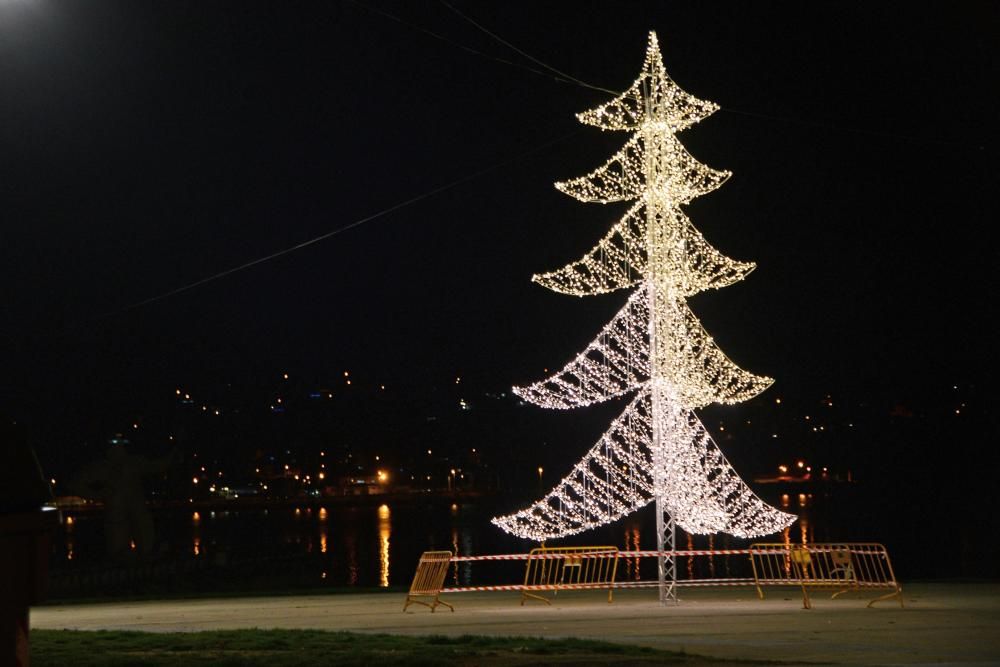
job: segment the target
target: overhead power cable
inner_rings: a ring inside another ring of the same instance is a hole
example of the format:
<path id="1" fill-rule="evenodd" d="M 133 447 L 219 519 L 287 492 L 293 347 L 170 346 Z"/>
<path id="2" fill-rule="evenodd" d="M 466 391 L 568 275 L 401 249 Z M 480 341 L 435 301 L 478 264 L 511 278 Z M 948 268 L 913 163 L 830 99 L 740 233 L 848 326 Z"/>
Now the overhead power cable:
<path id="1" fill-rule="evenodd" d="M 445 7 L 489 36 L 519 54 L 555 74 L 580 86 L 591 89 L 616 95 L 620 95 L 622 91 L 616 91 L 590 84 L 561 71 L 534 57 L 488 29 L 444 0 L 439 0 Z"/>
<path id="2" fill-rule="evenodd" d="M 905 141 L 919 142 L 981 150 L 983 147 L 935 138 L 900 134 L 841 125 L 827 122 L 807 120 L 748 111 L 727 107 L 720 107 L 721 111 L 734 114 L 809 127 L 822 128 Z M 606 92 L 615 95 L 623 93 L 590 84 L 547 64 L 516 46 L 457 9 L 445 0 L 438 0 L 442 5 L 470 24 L 496 41 L 549 71 L 556 74 L 564 81 L 574 83 L 584 88 Z"/>
<path id="3" fill-rule="evenodd" d="M 347 0 L 352 4 L 363 10 L 390 20 L 474 55 L 506 65 L 527 71 L 561 83 L 581 85 L 581 82 L 571 78 L 565 78 L 561 76 L 554 76 L 549 72 L 542 71 L 519 63 L 487 53 L 444 36 L 439 33 L 404 19 L 398 16 L 380 9 L 355 0 Z"/>
<path id="4" fill-rule="evenodd" d="M 551 146 L 566 140 L 579 132 L 575 131 L 566 135 L 549 140 L 523 152 L 445 184 L 432 189 L 325 233 L 281 250 L 211 275 L 160 294 L 133 303 L 123 307 L 120 311 L 129 311 L 177 295 L 195 288 L 278 258 L 305 248 L 385 216 L 399 210 L 478 178 L 486 174 L 508 165 L 522 160 Z"/>

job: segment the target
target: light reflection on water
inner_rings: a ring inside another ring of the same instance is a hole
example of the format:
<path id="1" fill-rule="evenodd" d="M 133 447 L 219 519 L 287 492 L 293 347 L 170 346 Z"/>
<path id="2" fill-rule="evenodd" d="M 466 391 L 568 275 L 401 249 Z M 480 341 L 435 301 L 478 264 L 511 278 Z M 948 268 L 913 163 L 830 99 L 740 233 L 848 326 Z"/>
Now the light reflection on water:
<path id="1" fill-rule="evenodd" d="M 451 537 L 452 553 L 456 555 L 462 555 L 459 545 L 459 530 L 453 523 L 451 533 Z M 452 566 L 452 576 L 454 586 L 459 586 L 459 570 L 458 563 L 454 563 Z M 454 516 L 454 510 L 455 506 L 453 505 L 452 513 Z"/>
<path id="2" fill-rule="evenodd" d="M 695 559 L 690 556 L 686 558 L 687 564 L 687 579 L 694 579 L 694 567 Z M 693 536 L 691 534 L 687 534 L 687 539 L 686 550 L 693 550 L 694 548 Z"/>
<path id="3" fill-rule="evenodd" d="M 338 501 L 320 506 L 220 509 L 152 510 L 157 532 L 157 557 L 169 562 L 197 561 L 209 588 L 228 576 L 232 587 L 243 585 L 263 587 L 304 582 L 333 586 L 406 586 L 423 551 L 446 549 L 458 555 L 525 553 L 536 544 L 508 536 L 489 523 L 493 508 L 472 502 L 398 500 L 378 505 L 374 503 L 349 507 Z M 55 547 L 60 558 L 53 562 L 53 572 L 111 564 L 104 558 L 103 515 L 97 510 L 68 516 Z M 651 513 L 632 516 L 609 527 L 565 541 L 569 544 L 613 544 L 625 550 L 655 549 L 655 543 L 641 544 L 655 538 Z M 449 585 L 463 586 L 516 581 L 523 576 L 523 563 L 457 563 L 449 574 Z M 677 562 L 680 577 L 744 576 L 745 556 L 699 557 Z M 764 539 L 788 544 L 816 540 L 816 522 L 804 513 L 799 520 L 779 536 Z M 745 548 L 746 541 L 693 536 L 679 530 L 676 543 L 689 549 Z M 635 580 L 655 578 L 655 558 L 628 558 L 619 563 L 618 577 Z"/>
<path id="4" fill-rule="evenodd" d="M 638 525 L 630 526 L 626 525 L 625 532 L 625 550 L 630 550 L 637 551 L 641 549 L 640 542 L 640 530 Z M 638 581 L 641 579 L 640 568 L 640 557 L 636 557 L 625 560 L 626 572 L 626 578 Z"/>
<path id="5" fill-rule="evenodd" d="M 782 533 L 782 541 L 786 548 L 790 550 L 791 546 L 791 534 L 792 526 L 787 526 Z M 790 578 L 791 574 L 791 560 L 787 557 L 784 562 L 785 576 Z"/>
<path id="6" fill-rule="evenodd" d="M 347 584 L 350 586 L 355 586 L 359 584 L 359 567 L 357 551 L 357 537 L 354 532 L 350 531 L 344 535 L 344 541 L 347 557 Z"/>
<path id="7" fill-rule="evenodd" d="M 75 521 L 74 517 L 70 515 L 67 515 L 64 522 L 65 530 L 65 548 L 67 561 L 72 561 L 74 557 L 74 538 L 73 529 Z"/>
<path id="8" fill-rule="evenodd" d="M 390 558 L 389 552 L 391 529 L 391 512 L 388 505 L 383 504 L 378 509 L 379 550 L 380 570 L 380 587 L 389 587 Z"/>
<path id="9" fill-rule="evenodd" d="M 716 574 L 715 565 L 715 555 L 710 555 L 707 557 L 708 561 L 709 573 L 710 578 L 715 578 Z M 714 550 L 714 543 L 715 535 L 708 535 L 708 550 Z"/>

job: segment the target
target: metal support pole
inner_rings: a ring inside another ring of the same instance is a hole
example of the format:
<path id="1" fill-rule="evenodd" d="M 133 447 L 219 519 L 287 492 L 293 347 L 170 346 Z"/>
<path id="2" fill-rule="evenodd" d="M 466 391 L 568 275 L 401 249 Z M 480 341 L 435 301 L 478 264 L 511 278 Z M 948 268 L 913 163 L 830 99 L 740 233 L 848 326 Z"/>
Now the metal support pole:
<path id="1" fill-rule="evenodd" d="M 671 515 L 664 508 L 660 497 L 656 497 L 656 520 L 658 563 L 659 597 L 661 605 L 666 605 L 668 601 L 678 602 L 676 580 L 675 539 L 675 523 Z"/>

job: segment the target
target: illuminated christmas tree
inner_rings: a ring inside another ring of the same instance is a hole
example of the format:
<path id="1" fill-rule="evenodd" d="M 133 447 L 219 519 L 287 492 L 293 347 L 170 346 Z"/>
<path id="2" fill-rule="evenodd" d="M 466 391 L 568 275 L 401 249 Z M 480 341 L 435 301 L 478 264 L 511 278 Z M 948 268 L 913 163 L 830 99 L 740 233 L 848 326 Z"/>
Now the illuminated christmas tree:
<path id="1" fill-rule="evenodd" d="M 780 532 L 796 518 L 767 505 L 739 478 L 694 411 L 712 403 L 738 404 L 764 391 L 773 380 L 740 369 L 721 351 L 687 305 L 687 298 L 704 290 L 724 287 L 742 280 L 755 266 L 727 258 L 706 242 L 680 206 L 719 187 L 731 174 L 698 163 L 674 135 L 718 110 L 717 104 L 697 99 L 680 89 L 665 73 L 655 33 L 651 33 L 641 75 L 628 90 L 610 102 L 577 116 L 581 122 L 606 130 L 625 130 L 633 134 L 623 148 L 601 167 L 583 177 L 555 184 L 559 190 L 587 203 L 635 202 L 620 221 L 584 257 L 558 270 L 534 276 L 533 281 L 558 292 L 580 297 L 636 287 L 626 304 L 584 351 L 554 376 L 513 390 L 525 400 L 543 407 L 565 409 L 582 407 L 635 393 L 627 407 L 597 443 L 550 493 L 527 509 L 492 521 L 514 535 L 540 541 L 578 533 L 616 520 L 655 500 L 661 601 L 675 597 L 676 572 L 673 555 L 675 525 L 692 534 L 728 533 L 743 538 Z"/>

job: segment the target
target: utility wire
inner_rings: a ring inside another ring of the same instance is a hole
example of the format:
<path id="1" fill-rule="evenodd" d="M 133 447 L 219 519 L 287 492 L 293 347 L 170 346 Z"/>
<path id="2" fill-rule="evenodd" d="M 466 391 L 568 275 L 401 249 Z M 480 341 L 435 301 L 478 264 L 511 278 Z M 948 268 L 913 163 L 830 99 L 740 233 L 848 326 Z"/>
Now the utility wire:
<path id="1" fill-rule="evenodd" d="M 582 85 L 577 80 L 560 76 L 553 76 L 549 73 L 527 66 L 523 64 L 492 55 L 451 39 L 417 24 L 407 21 L 398 16 L 355 0 L 347 0 L 352 4 L 361 9 L 388 19 L 469 53 L 506 65 L 521 69 L 546 78 L 555 80 L 560 83 Z"/>
<path id="2" fill-rule="evenodd" d="M 520 160 L 573 136 L 575 133 L 546 142 L 518 155 L 418 195 L 344 226 L 284 249 L 206 277 L 152 297 L 129 304 L 115 311 L 109 311 L 98 318 L 132 310 L 160 301 L 305 248 L 382 217 L 403 208 L 463 184 L 509 164 Z M 347 0 L 358 7 L 418 31 L 469 53 L 564 83 L 569 83 L 588 89 L 618 95 L 622 92 L 590 84 L 560 70 L 529 54 L 457 9 L 445 0 L 439 0 L 442 5 L 491 38 L 548 71 L 546 72 L 483 52 L 392 14 L 355 0 Z M 966 146 L 957 142 L 883 132 L 753 112 L 725 107 L 721 111 L 745 116 L 812 127 L 824 128 L 903 140 L 954 146 Z"/>
<path id="3" fill-rule="evenodd" d="M 128 312 L 191 290 L 308 247 L 370 222 L 481 177 L 489 173 L 525 159 L 550 147 L 567 140 L 580 132 L 576 130 L 568 134 L 546 141 L 520 153 L 450 182 L 417 195 L 343 226 L 294 245 L 156 295 L 76 322 L 65 324 L 61 332 L 48 332 L 63 335 L 76 327 L 94 323 L 112 316 Z M 5 335 L 20 335 L 33 333 L 29 331 L 12 329 L 5 332 L 1 331 Z"/>
<path id="4" fill-rule="evenodd" d="M 441 4 L 457 15 L 497 41 L 538 65 L 550 71 L 563 78 L 583 87 L 620 96 L 621 91 L 616 91 L 590 84 L 563 72 L 534 57 L 488 29 L 444 0 L 439 0 Z"/>
<path id="5" fill-rule="evenodd" d="M 779 116 L 719 106 L 720 110 L 727 113 L 810 127 L 829 129 L 905 141 L 918 142 L 972 149 L 983 150 L 983 146 L 974 146 L 964 143 L 933 138 L 887 132 L 846 126 L 830 123 Z M 558 75 L 562 81 L 567 81 L 589 89 L 606 92 L 617 96 L 623 93 L 587 83 L 555 68 L 527 53 L 457 9 L 445 0 L 438 0 L 441 4 L 476 28 L 500 43 L 540 66 Z"/>
<path id="6" fill-rule="evenodd" d="M 510 164 L 520 161 L 549 147 L 566 140 L 579 132 L 575 131 L 569 134 L 547 141 L 512 157 L 508 158 L 455 180 L 417 195 L 331 231 L 270 254 L 195 281 L 155 296 L 132 303 L 116 311 L 107 312 L 104 316 L 112 315 L 118 312 L 126 312 L 177 295 L 195 288 L 297 251 L 387 215 L 391 213 L 466 183 Z"/>
<path id="7" fill-rule="evenodd" d="M 148 305 L 278 258 L 315 244 L 470 181 L 513 162 L 518 161 L 570 137 L 574 133 L 541 144 L 523 153 L 418 195 L 344 226 L 281 250 L 195 281 L 161 294 L 127 305 L 119 310 L 125 312 Z M 586 88 L 616 95 L 620 92 L 587 83 L 544 62 L 521 49 L 457 9 L 445 0 L 439 0 L 442 5 L 493 39 L 551 73 L 547 73 L 525 65 L 494 56 L 447 38 L 442 35 L 389 13 L 354 0 L 349 0 L 353 5 L 421 32 L 464 51 L 565 83 L 570 83 Z M 725 112 L 752 117 L 813 127 L 825 128 L 893 138 L 898 140 L 921 141 L 943 145 L 961 146 L 955 142 L 854 128 L 825 123 L 752 112 L 729 108 L 721 108 Z"/>

